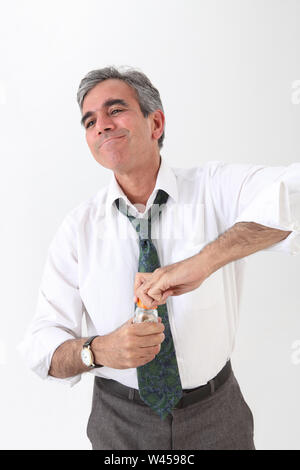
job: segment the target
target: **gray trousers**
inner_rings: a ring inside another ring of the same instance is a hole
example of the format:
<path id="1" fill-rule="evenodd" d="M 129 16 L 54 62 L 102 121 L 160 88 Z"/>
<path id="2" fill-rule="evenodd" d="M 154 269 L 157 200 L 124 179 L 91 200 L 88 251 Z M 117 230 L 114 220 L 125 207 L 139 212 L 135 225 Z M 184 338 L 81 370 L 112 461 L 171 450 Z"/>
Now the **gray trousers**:
<path id="1" fill-rule="evenodd" d="M 200 401 L 184 408 L 176 409 L 162 421 L 159 416 L 146 405 L 141 404 L 129 399 L 113 395 L 102 388 L 98 381 L 94 381 L 92 408 L 87 427 L 87 434 L 94 450 L 255 450 L 253 438 L 254 428 L 253 415 L 242 394 L 238 383 L 232 371 L 229 378 L 215 393 Z"/>

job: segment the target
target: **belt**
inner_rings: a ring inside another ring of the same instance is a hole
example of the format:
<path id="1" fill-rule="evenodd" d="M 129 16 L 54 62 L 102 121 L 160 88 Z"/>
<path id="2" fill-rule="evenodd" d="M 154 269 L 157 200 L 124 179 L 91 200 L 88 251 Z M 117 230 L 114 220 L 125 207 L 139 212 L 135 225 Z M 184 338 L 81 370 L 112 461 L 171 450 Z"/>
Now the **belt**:
<path id="1" fill-rule="evenodd" d="M 196 388 L 183 390 L 183 395 L 175 407 L 175 409 L 183 408 L 202 400 L 216 392 L 220 386 L 224 384 L 231 374 L 232 369 L 230 359 L 217 375 L 206 384 Z M 147 406 L 140 396 L 138 390 L 126 386 L 116 381 L 96 376 L 95 381 L 99 388 L 106 390 L 115 395 L 132 400 L 143 405 Z"/>

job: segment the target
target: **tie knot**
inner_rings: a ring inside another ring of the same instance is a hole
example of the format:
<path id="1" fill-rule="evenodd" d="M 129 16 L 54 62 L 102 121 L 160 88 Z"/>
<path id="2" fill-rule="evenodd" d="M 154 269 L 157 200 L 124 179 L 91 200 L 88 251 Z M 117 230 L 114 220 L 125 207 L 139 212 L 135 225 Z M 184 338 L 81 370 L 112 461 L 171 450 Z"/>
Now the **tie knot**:
<path id="1" fill-rule="evenodd" d="M 168 194 L 164 191 L 160 189 L 158 191 L 153 204 L 147 212 L 144 218 L 137 218 L 131 215 L 130 214 L 130 209 L 129 207 L 122 198 L 116 199 L 115 203 L 117 207 L 120 212 L 127 216 L 130 221 L 138 234 L 140 240 L 144 240 L 151 239 L 151 225 L 154 221 L 159 215 L 161 211 L 161 205 L 166 203 L 168 198 Z"/>

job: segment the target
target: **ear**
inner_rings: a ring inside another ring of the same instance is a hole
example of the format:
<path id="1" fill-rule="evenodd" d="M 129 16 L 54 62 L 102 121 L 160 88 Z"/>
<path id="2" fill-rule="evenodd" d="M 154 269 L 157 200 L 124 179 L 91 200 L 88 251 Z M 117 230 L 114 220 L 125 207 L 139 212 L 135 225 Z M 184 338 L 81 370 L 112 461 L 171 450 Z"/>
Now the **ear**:
<path id="1" fill-rule="evenodd" d="M 155 140 L 159 140 L 159 139 L 163 133 L 164 129 L 165 122 L 165 118 L 164 113 L 160 110 L 156 110 L 156 111 L 152 113 L 152 136 Z"/>

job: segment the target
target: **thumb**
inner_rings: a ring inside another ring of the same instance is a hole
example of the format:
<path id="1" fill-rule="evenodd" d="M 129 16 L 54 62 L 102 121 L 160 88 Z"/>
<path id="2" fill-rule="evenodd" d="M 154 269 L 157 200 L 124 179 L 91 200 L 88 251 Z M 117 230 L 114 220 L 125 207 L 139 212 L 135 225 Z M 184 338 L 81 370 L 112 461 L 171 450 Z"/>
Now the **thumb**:
<path id="1" fill-rule="evenodd" d="M 161 299 L 159 303 L 161 304 L 165 303 L 168 297 L 173 295 L 173 291 L 172 289 L 168 289 L 168 290 L 164 292 Z"/>

